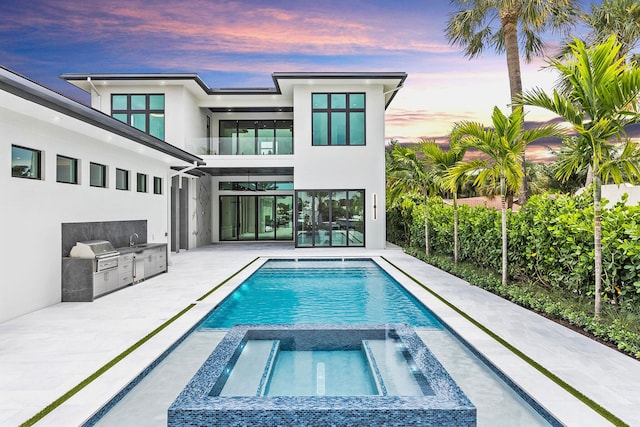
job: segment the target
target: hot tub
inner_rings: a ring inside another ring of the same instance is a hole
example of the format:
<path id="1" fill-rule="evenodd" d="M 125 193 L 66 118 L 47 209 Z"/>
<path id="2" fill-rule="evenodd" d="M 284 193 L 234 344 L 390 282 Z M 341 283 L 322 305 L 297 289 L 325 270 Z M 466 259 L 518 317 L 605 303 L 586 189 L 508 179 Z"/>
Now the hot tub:
<path id="1" fill-rule="evenodd" d="M 168 409 L 168 426 L 245 425 L 373 425 L 404 426 L 409 425 L 476 426 L 476 409 L 412 329 L 408 325 L 393 324 L 389 325 L 246 325 L 233 327 Z"/>

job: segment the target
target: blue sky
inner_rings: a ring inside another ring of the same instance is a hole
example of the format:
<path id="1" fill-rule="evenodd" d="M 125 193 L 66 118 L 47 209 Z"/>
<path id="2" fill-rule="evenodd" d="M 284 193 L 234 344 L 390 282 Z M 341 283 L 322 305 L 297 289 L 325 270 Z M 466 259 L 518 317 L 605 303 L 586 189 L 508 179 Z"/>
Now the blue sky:
<path id="1" fill-rule="evenodd" d="M 4 0 L 0 23 L 0 61 L 3 65 L 44 85 L 80 100 L 88 100 L 84 93 L 58 78 L 63 73 L 196 72 L 210 87 L 272 87 L 271 72 L 318 71 L 400 71 L 409 73 L 407 82 L 387 111 L 387 137 L 407 141 L 446 135 L 457 120 L 476 120 L 487 123 L 494 105 L 507 109 L 509 90 L 505 58 L 488 51 L 480 58 L 470 61 L 456 48 L 447 43 L 444 33 L 447 19 L 453 8 L 447 0 L 418 0 L 374 1 L 352 0 L 247 1 L 189 0 L 184 1 L 124 0 L 97 1 L 93 0 Z M 551 89 L 555 79 L 553 72 L 540 70 L 544 60 L 538 58 L 531 64 L 522 64 L 523 86 Z M 557 46 L 557 36 L 546 37 L 551 54 Z M 531 111 L 528 120 L 545 120 L 545 114 Z"/>

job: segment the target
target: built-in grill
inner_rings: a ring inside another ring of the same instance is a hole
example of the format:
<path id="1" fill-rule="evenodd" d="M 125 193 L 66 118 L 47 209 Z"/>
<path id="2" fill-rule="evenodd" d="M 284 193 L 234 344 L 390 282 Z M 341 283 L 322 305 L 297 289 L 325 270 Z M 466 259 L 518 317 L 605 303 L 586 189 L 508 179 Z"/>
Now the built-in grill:
<path id="1" fill-rule="evenodd" d="M 90 241 L 77 242 L 75 246 L 73 246 L 70 252 L 70 257 L 92 259 L 94 260 L 94 273 L 100 272 L 117 268 L 120 252 L 116 251 L 110 242 L 105 240 L 92 240 Z"/>

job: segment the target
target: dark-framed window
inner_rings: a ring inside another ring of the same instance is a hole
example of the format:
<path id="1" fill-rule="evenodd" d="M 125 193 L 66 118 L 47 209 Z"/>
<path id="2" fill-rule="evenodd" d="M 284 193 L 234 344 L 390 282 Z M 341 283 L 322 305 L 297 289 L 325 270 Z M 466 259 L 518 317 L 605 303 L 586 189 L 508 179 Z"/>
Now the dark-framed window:
<path id="1" fill-rule="evenodd" d="M 159 195 L 163 194 L 162 187 L 162 178 L 160 177 L 154 177 L 153 180 L 153 194 Z"/>
<path id="2" fill-rule="evenodd" d="M 78 184 L 78 161 L 77 159 L 61 155 L 57 155 L 56 160 L 56 181 L 61 183 Z"/>
<path id="3" fill-rule="evenodd" d="M 42 152 L 39 150 L 31 149 L 26 147 L 15 145 L 11 146 L 12 151 L 11 176 L 15 177 L 39 180 L 42 179 L 41 171 L 42 157 Z"/>
<path id="4" fill-rule="evenodd" d="M 129 171 L 124 169 L 116 168 L 116 189 L 121 190 L 129 190 Z"/>
<path id="5" fill-rule="evenodd" d="M 296 247 L 334 247 L 338 246 L 365 247 L 365 190 L 300 190 L 295 192 L 296 209 L 296 220 L 295 241 Z"/>
<path id="6" fill-rule="evenodd" d="M 226 155 L 280 155 L 293 154 L 293 120 L 220 120 L 219 125 L 219 154 Z"/>
<path id="7" fill-rule="evenodd" d="M 165 94 L 111 94 L 111 108 L 113 117 L 159 139 L 164 140 L 165 134 Z"/>
<path id="8" fill-rule="evenodd" d="M 219 191 L 260 191 L 279 190 L 284 191 L 289 190 L 293 190 L 293 181 L 219 181 Z"/>
<path id="9" fill-rule="evenodd" d="M 336 145 L 340 146 L 349 145 L 360 146 L 365 145 L 365 93 L 312 93 L 312 145 L 319 146 Z"/>
<path id="10" fill-rule="evenodd" d="M 90 162 L 90 186 L 97 187 L 106 188 L 107 184 L 107 166 L 99 163 Z"/>
<path id="11" fill-rule="evenodd" d="M 137 185 L 137 192 L 147 193 L 147 184 L 148 178 L 147 174 L 137 173 L 136 179 Z"/>

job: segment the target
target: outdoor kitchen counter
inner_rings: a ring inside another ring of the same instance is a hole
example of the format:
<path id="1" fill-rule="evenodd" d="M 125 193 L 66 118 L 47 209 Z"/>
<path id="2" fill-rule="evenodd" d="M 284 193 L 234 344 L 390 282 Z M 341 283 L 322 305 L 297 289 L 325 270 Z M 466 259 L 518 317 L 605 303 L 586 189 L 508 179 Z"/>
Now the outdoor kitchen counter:
<path id="1" fill-rule="evenodd" d="M 132 253 L 140 253 L 148 249 L 152 249 L 160 247 L 166 247 L 168 243 L 146 243 L 133 246 L 128 246 L 116 248 L 117 251 L 122 255 Z"/>

